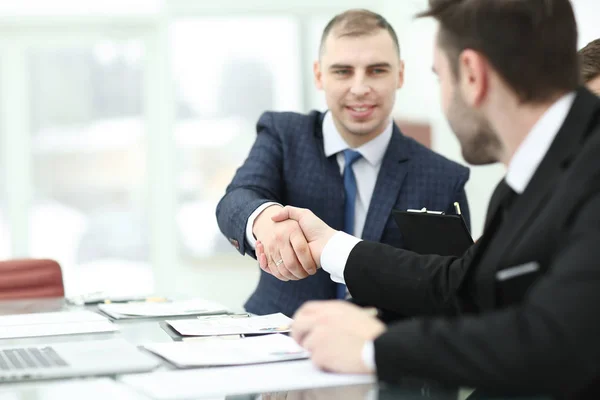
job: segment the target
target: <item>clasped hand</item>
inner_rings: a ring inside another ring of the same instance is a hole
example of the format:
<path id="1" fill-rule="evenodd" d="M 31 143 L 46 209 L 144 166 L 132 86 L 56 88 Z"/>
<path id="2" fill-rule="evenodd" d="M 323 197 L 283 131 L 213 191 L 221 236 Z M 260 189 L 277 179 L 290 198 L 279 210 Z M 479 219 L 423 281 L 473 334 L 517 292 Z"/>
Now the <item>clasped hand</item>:
<path id="1" fill-rule="evenodd" d="M 255 221 L 253 231 L 257 239 L 256 250 L 256 255 L 262 270 L 283 281 L 299 280 L 315 274 L 320 265 L 320 257 L 326 243 L 336 232 L 316 216 L 309 210 L 287 206 L 283 208 L 279 206 L 271 206 L 264 210 Z"/>

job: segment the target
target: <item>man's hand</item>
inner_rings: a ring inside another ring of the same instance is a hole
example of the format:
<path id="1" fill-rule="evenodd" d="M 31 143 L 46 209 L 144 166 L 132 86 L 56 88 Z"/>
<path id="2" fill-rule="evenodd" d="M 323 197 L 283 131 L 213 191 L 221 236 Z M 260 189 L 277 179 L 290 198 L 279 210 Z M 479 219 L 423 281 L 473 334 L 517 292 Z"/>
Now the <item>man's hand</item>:
<path id="1" fill-rule="evenodd" d="M 317 268 L 311 254 L 309 246 L 297 221 L 289 220 L 277 223 L 272 220 L 273 215 L 278 215 L 282 207 L 275 205 L 265 209 L 254 221 L 253 232 L 257 240 L 256 253 L 261 269 L 283 281 L 303 279 L 315 273 Z"/>
<path id="2" fill-rule="evenodd" d="M 329 371 L 343 373 L 373 373 L 364 363 L 362 357 L 362 351 L 366 342 L 372 341 L 386 330 L 385 325 L 363 309 L 344 301 L 318 301 L 316 302 L 308 302 L 296 312 L 292 326 L 292 337 L 303 347 L 311 353 L 311 358 L 317 367 Z"/>
<path id="3" fill-rule="evenodd" d="M 279 223 L 289 220 L 296 221 L 299 225 L 308 243 L 314 262 L 318 267 L 320 264 L 320 260 L 323 249 L 329 240 L 335 235 L 336 231 L 325 223 L 309 210 L 288 206 L 280 209 L 276 215 L 272 216 L 272 220 Z"/>

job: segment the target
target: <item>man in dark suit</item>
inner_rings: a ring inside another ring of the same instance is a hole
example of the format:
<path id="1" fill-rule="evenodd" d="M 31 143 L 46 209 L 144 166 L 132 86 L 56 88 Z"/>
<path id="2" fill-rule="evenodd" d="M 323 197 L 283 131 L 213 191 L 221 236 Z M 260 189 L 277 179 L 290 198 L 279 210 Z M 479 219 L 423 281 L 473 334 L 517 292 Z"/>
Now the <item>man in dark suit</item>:
<path id="1" fill-rule="evenodd" d="M 468 0 L 430 0 L 430 10 L 423 14 L 438 19 L 439 25 L 433 65 L 439 78 L 444 111 L 461 145 L 464 158 L 473 165 L 502 161 L 508 172 L 491 198 L 483 237 L 461 257 L 425 256 L 377 243 L 361 240 L 328 227 L 308 210 L 287 207 L 272 219 L 283 222 L 288 217 L 299 222 L 316 262 L 336 281 L 345 283 L 354 298 L 381 309 L 415 317 L 386 325 L 359 308 L 345 302 L 311 302 L 299 309 L 293 324 L 293 337 L 309 351 L 315 363 L 324 369 L 342 372 L 375 373 L 384 381 L 398 381 L 407 376 L 427 377 L 447 383 L 498 391 L 547 394 L 563 398 L 597 398 L 600 387 L 600 99 L 580 85 L 576 25 L 569 0 Z M 257 249 L 260 263 L 266 262 L 260 245 Z"/>
<path id="2" fill-rule="evenodd" d="M 581 67 L 582 77 L 588 89 L 596 94 L 600 96 L 600 38 L 592 41 L 579 51 Z"/>
<path id="3" fill-rule="evenodd" d="M 381 16 L 365 10 L 351 10 L 335 17 L 324 30 L 319 59 L 314 66 L 316 86 L 324 91 L 329 109 L 326 113 L 312 112 L 308 115 L 268 112 L 261 116 L 257 127 L 258 135 L 247 159 L 237 172 L 216 210 L 220 229 L 240 253 L 255 257 L 256 240 L 266 247 L 268 263 L 261 272 L 258 286 L 245 305 L 247 310 L 256 314 L 282 312 L 290 317 L 306 300 L 345 298 L 345 286 L 332 282 L 327 274 L 316 269 L 303 234 L 295 220 L 275 225 L 270 217 L 286 204 L 310 209 L 332 226 L 368 240 L 402 247 L 402 238 L 390 215 L 392 209 L 426 209 L 455 213 L 454 203 L 458 201 L 468 224 L 469 214 L 464 188 L 469 176 L 468 168 L 448 160 L 402 134 L 391 118 L 396 92 L 403 84 L 403 64 L 400 58 L 398 41 L 393 29 Z"/>

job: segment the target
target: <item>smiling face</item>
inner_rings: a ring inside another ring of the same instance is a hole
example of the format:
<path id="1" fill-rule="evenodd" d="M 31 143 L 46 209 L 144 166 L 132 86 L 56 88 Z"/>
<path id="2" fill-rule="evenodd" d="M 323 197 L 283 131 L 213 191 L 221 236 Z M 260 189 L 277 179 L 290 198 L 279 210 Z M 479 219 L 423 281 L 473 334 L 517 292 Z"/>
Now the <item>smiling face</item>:
<path id="1" fill-rule="evenodd" d="M 320 59 L 314 66 L 315 83 L 317 88 L 324 91 L 327 104 L 338 130 L 347 143 L 354 147 L 358 147 L 382 133 L 389 122 L 395 99 L 396 90 L 403 85 L 403 64 L 400 60 L 394 41 L 386 30 L 380 29 L 371 34 L 356 36 L 338 36 L 335 30 L 330 33 L 325 42 Z"/>

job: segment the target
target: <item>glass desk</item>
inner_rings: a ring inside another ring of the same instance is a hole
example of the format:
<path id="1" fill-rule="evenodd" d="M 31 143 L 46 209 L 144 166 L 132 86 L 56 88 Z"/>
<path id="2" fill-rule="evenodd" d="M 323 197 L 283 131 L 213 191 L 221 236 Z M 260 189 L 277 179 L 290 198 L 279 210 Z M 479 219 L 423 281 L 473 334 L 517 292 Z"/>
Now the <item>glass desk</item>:
<path id="1" fill-rule="evenodd" d="M 311 389 L 308 381 L 305 390 L 282 391 L 262 393 L 252 393 L 241 395 L 226 395 L 227 389 L 224 389 L 225 396 L 207 398 L 214 400 L 324 400 L 334 399 L 355 400 L 401 400 L 424 399 L 457 400 L 549 400 L 549 397 L 497 396 L 462 388 L 446 387 L 437 383 L 407 378 L 402 384 L 393 385 L 381 384 L 372 384 Z M 104 399 L 114 400 L 127 399 L 153 399 L 148 394 L 137 391 L 119 381 L 116 376 L 20 383 L 16 384 L 0 384 L 0 400 L 47 400 L 79 398 L 87 400 Z M 121 337 L 135 345 L 139 345 L 150 342 L 168 342 L 174 339 L 159 325 L 163 318 L 153 319 L 115 321 L 121 331 L 114 333 L 88 334 L 18 339 L 0 339 L 0 346 L 11 345 L 33 345 L 43 343 L 52 343 L 106 339 L 108 334 Z M 40 299 L 36 300 L 0 301 L 0 315 L 57 311 L 77 307 L 68 305 L 63 299 Z M 163 371 L 176 370 L 166 360 L 159 369 Z M 206 398 L 200 395 L 192 398 L 197 399 Z"/>

